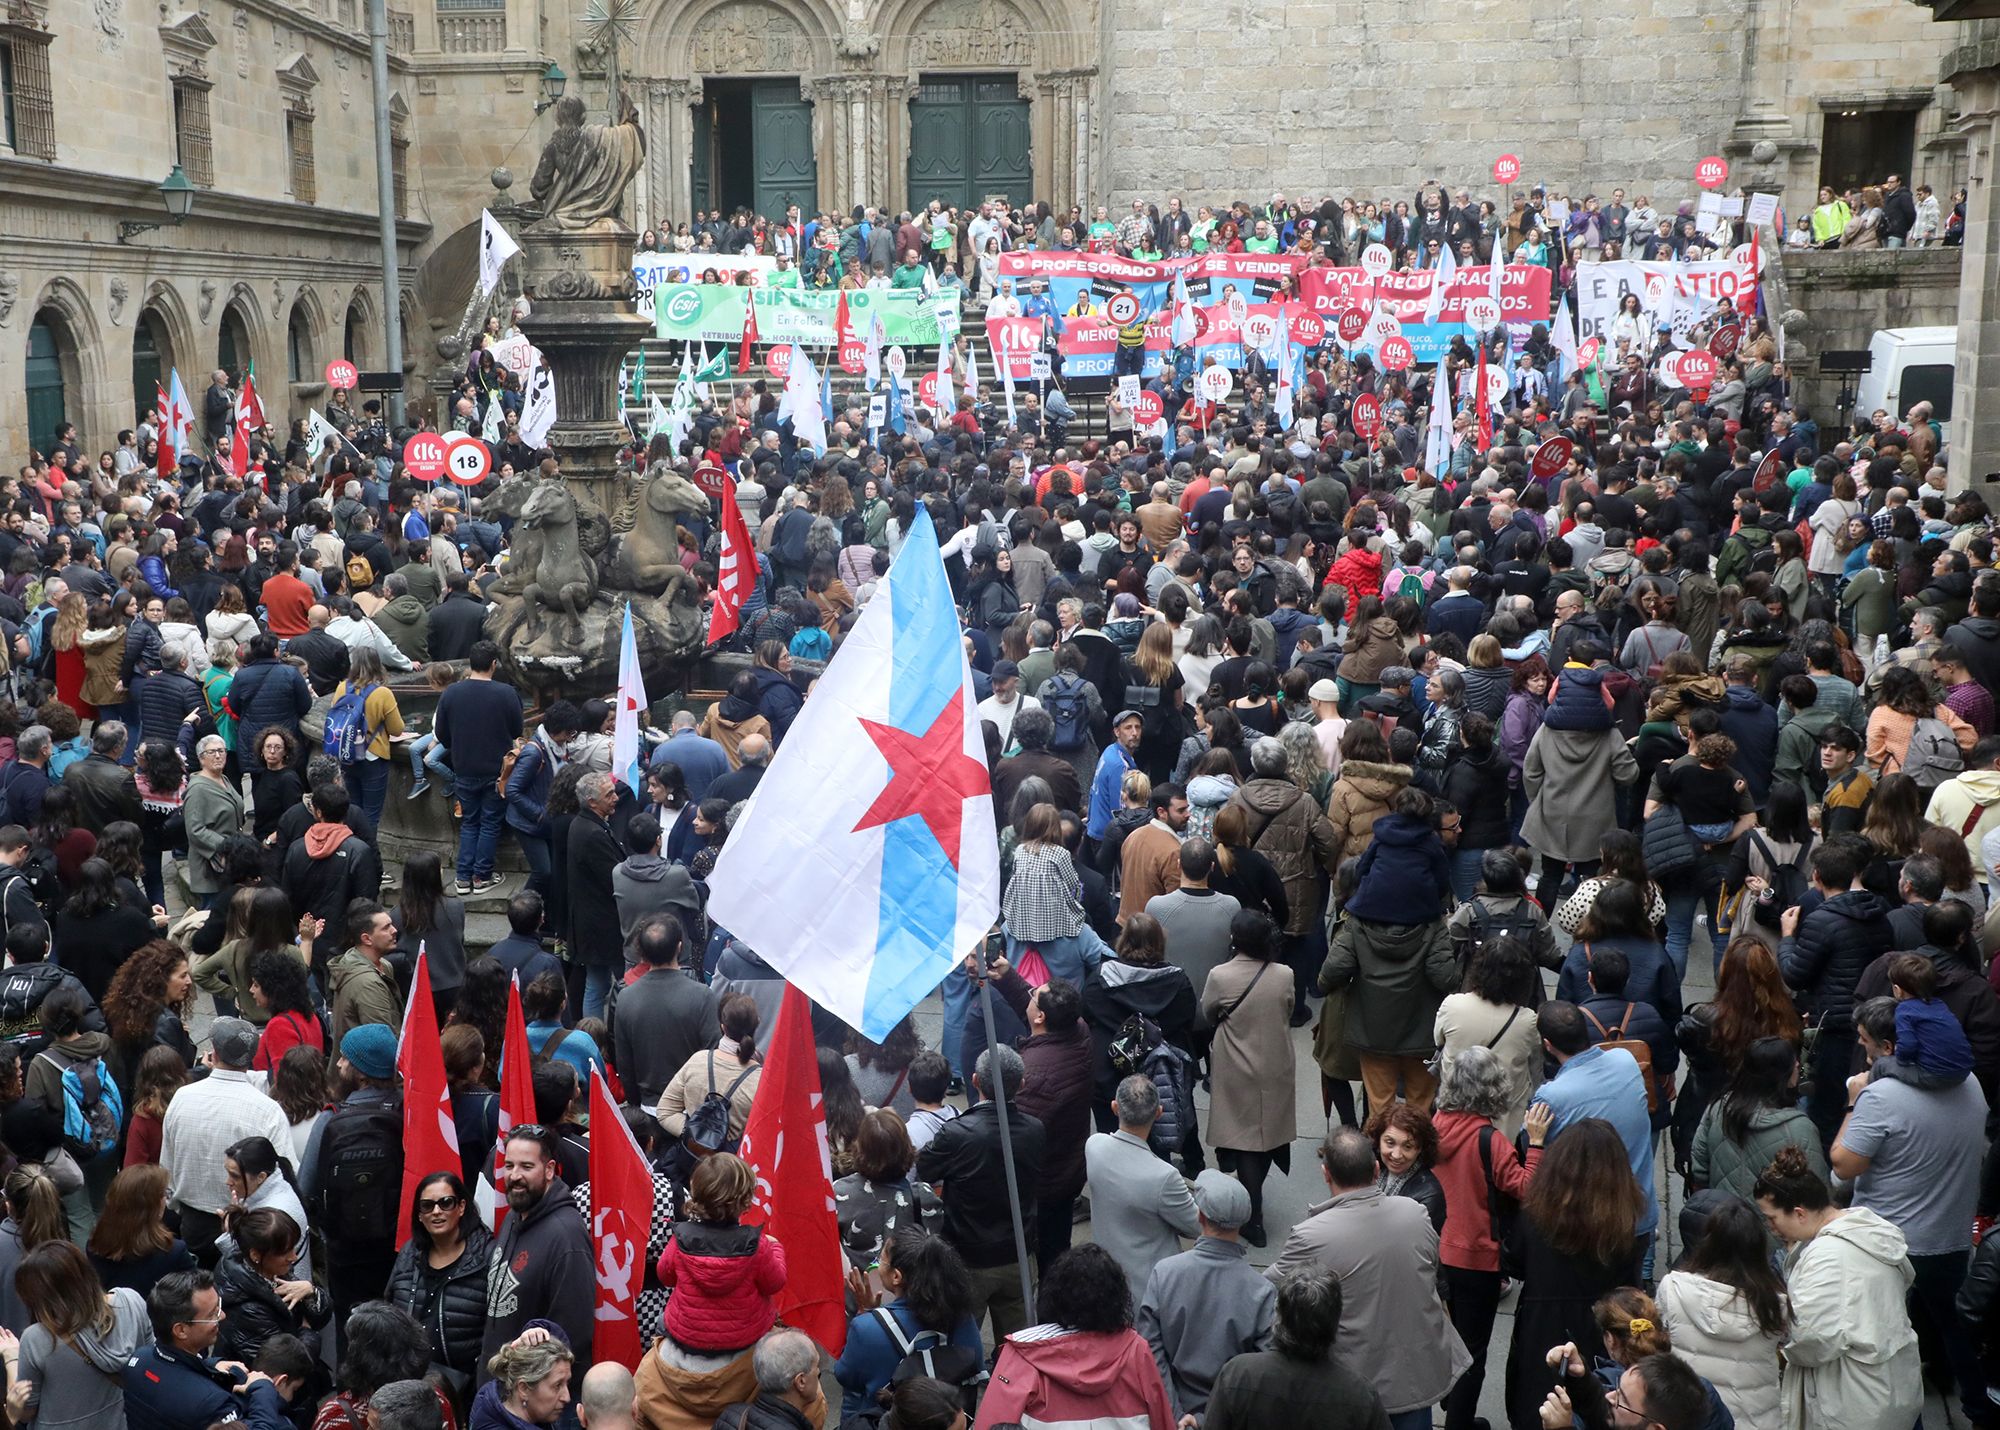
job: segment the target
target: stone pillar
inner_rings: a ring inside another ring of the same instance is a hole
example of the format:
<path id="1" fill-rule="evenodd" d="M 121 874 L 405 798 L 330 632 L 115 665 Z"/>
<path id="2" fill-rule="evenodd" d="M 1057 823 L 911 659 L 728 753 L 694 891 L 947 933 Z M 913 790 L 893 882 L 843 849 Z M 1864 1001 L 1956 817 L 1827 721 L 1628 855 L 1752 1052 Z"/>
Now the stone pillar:
<path id="1" fill-rule="evenodd" d="M 1959 94 L 1959 128 L 1967 136 L 1969 169 L 1959 300 L 1956 360 L 1949 434 L 1950 487 L 1988 488 L 2000 482 L 2000 287 L 1994 276 L 2000 261 L 2000 190 L 1996 190 L 1991 168 L 2000 149 L 2000 22 L 1986 21 L 1977 28 L 1985 32 L 1977 42 L 1956 49 L 1946 62 L 1946 76 Z M 1990 488 L 1983 493 L 1990 503 L 2000 495 Z"/>
<path id="2" fill-rule="evenodd" d="M 662 221 L 678 222 L 692 219 L 691 178 L 693 135 L 692 107 L 702 102 L 702 80 L 697 79 L 656 79 L 643 81 L 644 125 L 648 142 L 646 161 L 638 180 L 639 228 L 650 227 Z"/>
<path id="3" fill-rule="evenodd" d="M 1048 193 L 1050 203 L 1059 211 L 1074 203 L 1088 209 L 1093 200 L 1094 169 L 1092 133 L 1095 68 L 1045 71 L 1034 76 L 1035 103 L 1031 127 L 1037 191 Z"/>

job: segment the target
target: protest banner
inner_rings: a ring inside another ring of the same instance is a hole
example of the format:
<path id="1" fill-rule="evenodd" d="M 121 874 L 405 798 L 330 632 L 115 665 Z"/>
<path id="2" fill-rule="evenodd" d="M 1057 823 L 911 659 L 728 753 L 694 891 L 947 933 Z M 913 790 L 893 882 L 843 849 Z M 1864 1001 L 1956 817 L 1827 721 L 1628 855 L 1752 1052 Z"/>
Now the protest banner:
<path id="1" fill-rule="evenodd" d="M 1150 263 L 1110 254 L 1064 252 L 1018 251 L 1000 255 L 1000 279 L 1014 281 L 1017 293 L 1038 283 L 1043 285 L 1056 312 L 1067 314 L 1086 291 L 1097 313 L 1113 294 L 1128 290 L 1139 299 L 1142 312 L 1150 316 L 1165 306 L 1175 274 L 1185 277 L 1191 299 L 1198 304 L 1225 303 L 1233 292 L 1249 303 L 1274 298 L 1289 278 L 1305 269 L 1306 257 L 1298 254 L 1210 254 Z"/>
<path id="2" fill-rule="evenodd" d="M 1685 316 L 1706 317 L 1721 303 L 1734 301 L 1750 277 L 1749 263 L 1733 257 L 1680 264 L 1631 260 L 1579 264 L 1577 271 L 1577 309 L 1580 341 L 1593 337 L 1606 338 L 1624 295 L 1638 294 L 1650 325 L 1672 321 L 1678 328 Z"/>
<path id="3" fill-rule="evenodd" d="M 1436 271 L 1389 272 L 1374 280 L 1358 267 L 1323 267 L 1306 269 L 1299 277 L 1299 295 L 1307 310 L 1322 319 L 1339 322 L 1347 313 L 1379 307 L 1400 323 L 1400 334 L 1410 342 L 1416 360 L 1428 364 L 1443 356 L 1453 337 L 1464 335 L 1471 320 L 1467 305 L 1491 295 L 1490 273 L 1484 266 L 1472 266 L 1452 272 L 1433 320 L 1425 315 L 1437 277 Z M 1550 271 L 1542 265 L 1514 264 L 1505 266 L 1500 300 L 1501 320 L 1507 327 L 1513 349 L 1525 344 L 1531 325 L 1550 321 L 1552 281 Z"/>
<path id="4" fill-rule="evenodd" d="M 840 298 L 847 298 L 852 326 L 863 329 L 872 315 L 880 313 L 886 343 L 933 346 L 957 333 L 956 309 L 947 315 L 941 335 L 938 309 L 916 290 L 858 290 L 846 293 L 788 289 L 760 289 L 755 300 L 759 341 L 794 342 L 812 348 L 828 348 L 835 343 Z M 751 289 L 726 285 L 670 284 L 655 289 L 655 332 L 660 339 L 730 344 L 742 337 Z"/>
<path id="5" fill-rule="evenodd" d="M 640 312 L 652 312 L 654 288 L 669 284 L 694 284 L 703 282 L 705 275 L 713 274 L 724 285 L 734 285 L 739 274 L 748 274 L 750 286 L 761 288 L 769 286 L 778 264 L 775 257 L 763 255 L 732 255 L 717 253 L 639 253 L 633 255 L 632 270 L 637 293 L 637 306 Z M 800 281 L 795 267 L 784 282 L 795 285 Z"/>

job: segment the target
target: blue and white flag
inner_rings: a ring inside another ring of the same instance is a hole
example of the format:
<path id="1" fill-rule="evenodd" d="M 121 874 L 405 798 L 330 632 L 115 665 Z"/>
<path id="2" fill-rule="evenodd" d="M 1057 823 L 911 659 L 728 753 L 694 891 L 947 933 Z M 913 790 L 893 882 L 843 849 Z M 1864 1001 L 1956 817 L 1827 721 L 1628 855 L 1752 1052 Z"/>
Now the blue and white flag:
<path id="1" fill-rule="evenodd" d="M 1428 325 L 1439 321 L 1445 301 L 1447 290 L 1455 279 L 1456 261 L 1449 244 L 1441 245 L 1440 260 L 1433 270 L 1433 283 L 1424 309 L 1423 322 Z"/>
<path id="2" fill-rule="evenodd" d="M 998 914 L 1000 883 L 990 780 L 961 633 L 934 529 L 921 506 L 902 551 L 798 714 L 710 875 L 709 909 L 715 920 L 823 1006 L 871 1038 L 880 1040 L 982 942 Z"/>
<path id="3" fill-rule="evenodd" d="M 639 711 L 650 707 L 636 649 L 635 630 L 629 600 L 624 610 L 619 663 L 617 697 L 614 719 L 610 772 L 636 794 L 643 796 L 645 789 L 640 758 Z"/>
<path id="4" fill-rule="evenodd" d="M 1426 465 L 1430 472 L 1441 481 L 1448 475 L 1452 448 L 1452 404 L 1450 384 L 1445 360 L 1440 359 L 1434 375 L 1426 447 Z"/>

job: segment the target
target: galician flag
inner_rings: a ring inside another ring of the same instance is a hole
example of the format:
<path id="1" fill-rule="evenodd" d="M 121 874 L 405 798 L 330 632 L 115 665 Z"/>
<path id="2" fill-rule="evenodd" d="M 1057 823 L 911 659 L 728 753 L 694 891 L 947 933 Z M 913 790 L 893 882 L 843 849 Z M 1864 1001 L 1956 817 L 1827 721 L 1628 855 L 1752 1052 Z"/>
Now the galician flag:
<path id="1" fill-rule="evenodd" d="M 881 1039 L 983 939 L 997 915 L 1000 884 L 992 799 L 969 670 L 935 531 L 920 507 L 905 546 L 795 721 L 710 877 L 712 916 L 807 994 L 871 1038 Z"/>
<path id="2" fill-rule="evenodd" d="M 650 707 L 639 662 L 631 607 L 628 600 L 623 617 L 617 691 L 611 755 L 611 772 L 637 794 L 644 791 L 640 760 L 640 711 Z"/>
<path id="3" fill-rule="evenodd" d="M 175 464 L 195 450 L 195 427 L 192 407 L 177 370 L 172 369 L 168 392 L 167 421 L 160 435 L 161 447 L 162 475 L 171 472 Z"/>
<path id="4" fill-rule="evenodd" d="M 1439 321 L 1449 287 L 1455 278 L 1456 262 L 1449 245 L 1441 245 L 1439 262 L 1434 269 L 1431 289 L 1426 301 L 1423 320 L 1427 325 Z"/>

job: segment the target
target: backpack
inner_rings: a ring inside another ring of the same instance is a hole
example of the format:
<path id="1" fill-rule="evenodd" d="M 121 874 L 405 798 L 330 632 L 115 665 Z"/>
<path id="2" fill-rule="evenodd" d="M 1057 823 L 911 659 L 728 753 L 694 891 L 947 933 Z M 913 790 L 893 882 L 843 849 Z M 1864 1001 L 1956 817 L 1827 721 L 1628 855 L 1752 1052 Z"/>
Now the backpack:
<path id="1" fill-rule="evenodd" d="M 936 1379 L 958 1388 L 963 1408 L 969 1417 L 976 1408 L 980 1388 L 987 1378 L 984 1360 L 979 1351 L 950 1344 L 944 1335 L 934 1330 L 924 1329 L 911 1336 L 906 1334 L 892 1312 L 885 1307 L 877 1307 L 871 1313 L 897 1348 L 900 1357 L 890 1376 L 889 1385 L 893 1386 L 916 1377 Z"/>
<path id="2" fill-rule="evenodd" d="M 1491 913 L 1480 898 L 1476 897 L 1470 902 L 1471 917 L 1470 928 L 1471 939 L 1469 952 L 1476 952 L 1498 937 L 1511 936 L 1518 940 L 1525 950 L 1532 951 L 1536 923 L 1525 900 L 1514 913 L 1497 916 Z"/>
<path id="3" fill-rule="evenodd" d="M 1923 717 L 1917 720 L 1912 730 L 1902 763 L 1902 772 L 1909 774 L 1923 790 L 1930 791 L 1963 771 L 1963 756 L 1950 727 L 1936 717 Z"/>
<path id="4" fill-rule="evenodd" d="M 574 1030 L 569 1028 L 559 1028 L 552 1036 L 545 1041 L 540 1050 L 531 1054 L 531 1067 L 536 1068 L 546 1066 L 555 1060 L 557 1052 Z"/>
<path id="5" fill-rule="evenodd" d="M 1050 749 L 1061 752 L 1069 752 L 1085 748 L 1088 742 L 1089 720 L 1089 704 L 1085 681 L 1080 676 L 1065 672 L 1052 677 L 1042 697 L 1042 705 L 1050 717 L 1054 728 L 1049 744 Z"/>
<path id="6" fill-rule="evenodd" d="M 1761 572 L 1774 575 L 1778 565 L 1775 543 L 1768 541 L 1753 549 L 1747 567 L 1747 572 L 1753 573 Z"/>
<path id="7" fill-rule="evenodd" d="M 64 1063 L 46 1051 L 39 1055 L 62 1068 L 64 1146 L 78 1162 L 86 1162 L 112 1151 L 118 1145 L 124 1110 L 122 1095 L 100 1056 L 83 1063 Z"/>
<path id="8" fill-rule="evenodd" d="M 1170 1152 L 1180 1147 L 1192 1113 L 1191 1092 L 1191 1061 L 1186 1053 L 1166 1042 L 1158 1025 L 1140 1013 L 1129 1014 L 1113 1036 L 1108 1049 L 1111 1065 L 1120 1077 L 1143 1073 L 1153 1082 L 1160 1099 L 1160 1112 L 1154 1127 L 1160 1145 Z"/>
<path id="9" fill-rule="evenodd" d="M 517 738 L 503 758 L 496 786 L 499 793 L 504 797 L 512 775 L 523 752 L 531 742 L 525 738 Z"/>
<path id="10" fill-rule="evenodd" d="M 350 688 L 335 701 L 327 712 L 323 736 L 323 752 L 347 767 L 363 762 L 374 733 L 367 721 L 365 708 L 369 695 L 381 686 L 370 683 L 358 690 Z"/>
<path id="11" fill-rule="evenodd" d="M 31 844 L 28 859 L 18 868 L 45 920 L 52 924 L 58 907 L 64 898 L 55 853 L 45 846 Z"/>
<path id="12" fill-rule="evenodd" d="M 392 1103 L 337 1109 L 322 1128 L 323 1165 L 329 1169 L 318 1216 L 332 1242 L 341 1246 L 393 1246 L 396 1236 L 404 1157 L 402 1119 L 399 1107 Z"/>
<path id="13" fill-rule="evenodd" d="M 1758 831 L 1753 830 L 1748 834 L 1754 846 L 1761 854 L 1769 870 L 1765 880 L 1772 897 L 1753 901 L 1752 917 L 1756 922 L 1772 929 L 1778 929 L 1784 910 L 1801 904 L 1809 884 L 1806 870 L 1812 845 L 1810 841 L 1803 843 L 1792 863 L 1780 864 Z"/>
<path id="14" fill-rule="evenodd" d="M 735 1153 L 741 1140 L 730 1133 L 730 1118 L 733 1095 L 743 1081 L 761 1064 L 755 1063 L 745 1069 L 722 1091 L 718 1091 L 715 1078 L 715 1054 L 712 1049 L 707 1056 L 708 1093 L 701 1103 L 686 1114 L 682 1142 L 691 1152 L 698 1148 L 703 1153 L 722 1151 Z"/>
<path id="15" fill-rule="evenodd" d="M 375 574 L 371 563 L 367 557 L 358 553 L 348 557 L 345 564 L 345 571 L 350 588 L 355 591 L 369 590 L 374 584 Z"/>
<path id="16" fill-rule="evenodd" d="M 1627 1038 L 1626 1033 L 1636 1003 L 1628 1001 L 1620 1022 L 1615 1029 L 1608 1029 L 1587 1007 L 1579 1009 L 1597 1031 L 1597 1046 L 1624 1049 L 1637 1061 L 1647 1089 L 1647 1104 L 1649 1115 L 1656 1112 L 1664 1099 L 1654 1073 L 1650 1047 L 1642 1040 Z"/>
<path id="17" fill-rule="evenodd" d="M 1412 600 L 1421 608 L 1425 602 L 1427 593 L 1420 571 L 1406 567 L 1397 586 L 1397 596 Z"/>

